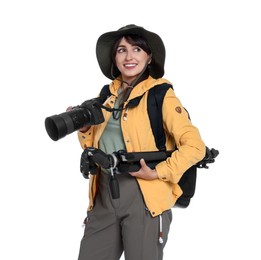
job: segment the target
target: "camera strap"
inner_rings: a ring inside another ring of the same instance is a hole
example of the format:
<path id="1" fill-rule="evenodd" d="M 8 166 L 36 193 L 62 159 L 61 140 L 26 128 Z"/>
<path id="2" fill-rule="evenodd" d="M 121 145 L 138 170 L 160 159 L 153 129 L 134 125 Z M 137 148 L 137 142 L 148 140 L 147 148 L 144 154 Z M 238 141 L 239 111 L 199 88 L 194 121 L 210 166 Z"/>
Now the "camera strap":
<path id="1" fill-rule="evenodd" d="M 111 96 L 112 94 L 109 89 L 109 84 L 105 85 L 104 85 L 100 93 L 99 98 L 101 102 L 101 108 L 105 109 L 105 110 L 110 112 L 117 111 L 123 111 L 124 109 L 131 108 L 138 106 L 139 103 L 144 94 L 142 94 L 142 95 L 130 100 L 126 106 L 125 108 L 121 107 L 117 108 L 110 108 L 103 105 L 107 98 Z"/>

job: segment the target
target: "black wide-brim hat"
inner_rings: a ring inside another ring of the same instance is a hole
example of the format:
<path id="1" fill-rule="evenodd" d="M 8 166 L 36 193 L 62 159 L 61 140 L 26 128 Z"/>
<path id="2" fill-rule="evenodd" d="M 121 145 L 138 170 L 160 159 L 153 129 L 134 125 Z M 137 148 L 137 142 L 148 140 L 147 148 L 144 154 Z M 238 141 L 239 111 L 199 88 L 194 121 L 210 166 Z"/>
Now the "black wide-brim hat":
<path id="1" fill-rule="evenodd" d="M 98 38 L 96 48 L 96 54 L 99 65 L 103 74 L 107 77 L 112 80 L 120 75 L 120 73 L 118 69 L 114 67 L 113 71 L 111 71 L 113 62 L 112 55 L 112 49 L 117 40 L 126 35 L 132 35 L 130 34 L 138 35 L 144 38 L 148 44 L 150 49 L 152 53 L 152 61 L 149 67 L 149 74 L 154 78 L 161 78 L 164 74 L 165 52 L 165 47 L 163 42 L 161 38 L 156 34 L 147 30 L 142 27 L 134 25 L 135 24 L 131 24 L 114 31 L 108 32 L 103 34 Z"/>

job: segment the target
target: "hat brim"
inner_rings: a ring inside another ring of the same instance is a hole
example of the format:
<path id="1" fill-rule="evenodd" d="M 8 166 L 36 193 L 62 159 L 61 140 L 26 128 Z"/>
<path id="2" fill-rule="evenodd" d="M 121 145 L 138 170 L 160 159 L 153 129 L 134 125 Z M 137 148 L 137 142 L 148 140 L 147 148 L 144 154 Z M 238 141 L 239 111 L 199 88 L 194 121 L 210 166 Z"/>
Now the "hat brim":
<path id="1" fill-rule="evenodd" d="M 111 67 L 113 63 L 112 56 L 112 50 L 113 46 L 117 40 L 125 35 L 132 34 L 138 35 L 144 38 L 147 42 L 151 50 L 152 54 L 152 62 L 149 69 L 150 75 L 155 78 L 161 78 L 164 74 L 165 52 L 165 47 L 163 42 L 161 38 L 156 34 L 147 30 L 146 31 L 143 27 L 135 26 L 127 26 L 117 31 L 113 31 L 105 33 L 100 36 L 97 41 L 96 50 L 96 54 L 99 65 L 103 74 L 107 77 L 112 80 L 120 75 L 120 73 L 118 70 L 114 71 L 114 75 L 111 75 Z"/>

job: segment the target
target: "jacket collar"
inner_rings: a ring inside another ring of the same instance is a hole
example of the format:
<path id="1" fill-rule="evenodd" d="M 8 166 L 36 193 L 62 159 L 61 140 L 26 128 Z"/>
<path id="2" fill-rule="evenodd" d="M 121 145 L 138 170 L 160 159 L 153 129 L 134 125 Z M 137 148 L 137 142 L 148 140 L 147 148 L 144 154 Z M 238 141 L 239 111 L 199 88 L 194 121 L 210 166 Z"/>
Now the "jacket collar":
<path id="1" fill-rule="evenodd" d="M 129 101 L 136 98 L 141 96 L 150 89 L 155 86 L 163 83 L 167 83 L 171 84 L 170 82 L 163 78 L 155 79 L 150 76 L 147 79 L 141 82 L 135 86 L 131 92 L 129 97 L 127 101 Z M 113 95 L 117 97 L 118 95 L 118 91 L 121 86 L 121 81 L 118 79 L 114 79 L 110 85 L 110 91 Z"/>

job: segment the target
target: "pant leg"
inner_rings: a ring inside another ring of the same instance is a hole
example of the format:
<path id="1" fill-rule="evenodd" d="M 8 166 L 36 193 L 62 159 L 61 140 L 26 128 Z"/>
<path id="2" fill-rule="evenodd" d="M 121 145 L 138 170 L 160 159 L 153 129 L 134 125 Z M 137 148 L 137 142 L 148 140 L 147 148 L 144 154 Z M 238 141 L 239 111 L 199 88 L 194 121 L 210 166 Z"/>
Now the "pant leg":
<path id="1" fill-rule="evenodd" d="M 98 192 L 93 210 L 88 214 L 89 220 L 86 226 L 84 236 L 82 239 L 79 256 L 78 260 L 119 260 L 124 248 L 125 256 L 125 260 L 162 260 L 163 256 L 163 249 L 166 243 L 170 224 L 172 219 L 171 210 L 167 211 L 162 214 L 163 230 L 163 234 L 164 244 L 159 243 L 160 224 L 159 217 L 151 217 L 150 213 L 145 208 L 143 198 L 135 178 L 128 175 L 118 177 L 120 184 L 121 192 L 120 199 L 112 200 L 110 194 L 107 179 L 105 175 L 100 178 L 99 187 L 100 192 Z"/>
<path id="2" fill-rule="evenodd" d="M 99 195 L 96 200 L 96 204 L 92 211 L 88 213 L 88 219 L 86 223 L 85 228 L 84 235 L 81 241 L 79 256 L 78 260 L 119 260 L 122 254 L 123 250 L 121 233 L 119 221 L 116 217 L 114 212 L 110 209 L 104 210 L 101 205 Z"/>
<path id="3" fill-rule="evenodd" d="M 128 219 L 124 220 L 122 227 L 123 240 L 125 255 L 125 260 L 163 260 L 163 249 L 166 244 L 168 236 L 170 226 L 172 219 L 172 213 L 170 209 L 162 214 L 162 221 L 163 241 L 162 245 L 159 241 L 160 227 L 160 216 L 152 217 L 148 211 L 144 209 L 144 219 L 143 223 L 139 224 L 133 219 L 129 221 Z"/>
<path id="4" fill-rule="evenodd" d="M 87 223 L 86 230 L 81 242 L 79 256 L 78 260 L 119 260 L 121 256 L 122 252 L 122 245 L 121 241 L 120 232 L 118 229 L 119 225 L 112 224 L 105 227 L 104 226 L 100 228 L 104 228 L 103 232 L 93 232 L 92 230 L 93 228 L 91 223 Z M 97 221 L 94 225 L 97 226 Z"/>

